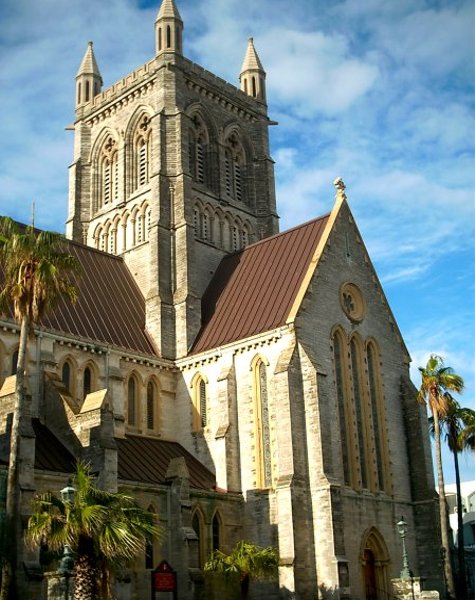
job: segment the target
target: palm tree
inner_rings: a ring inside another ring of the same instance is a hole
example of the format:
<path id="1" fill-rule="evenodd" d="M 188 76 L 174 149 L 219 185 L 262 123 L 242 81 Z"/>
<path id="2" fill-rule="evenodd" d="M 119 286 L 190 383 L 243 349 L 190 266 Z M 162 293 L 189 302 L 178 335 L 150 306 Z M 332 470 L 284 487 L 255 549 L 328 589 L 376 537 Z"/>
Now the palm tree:
<path id="1" fill-rule="evenodd" d="M 35 546 L 46 543 L 50 552 L 59 551 L 67 544 L 75 554 L 75 564 L 74 568 L 75 584 L 74 600 L 94 600 L 99 597 L 110 598 L 110 578 L 112 570 L 119 564 L 124 566 L 145 550 L 147 541 L 160 534 L 155 521 L 155 515 L 139 506 L 131 496 L 118 492 L 114 493 L 101 490 L 95 487 L 89 466 L 79 462 L 72 482 L 75 492 L 72 499 L 64 500 L 50 492 L 38 496 L 34 499 L 33 512 L 28 522 L 27 540 L 30 545 Z"/>
<path id="2" fill-rule="evenodd" d="M 441 433 L 444 433 L 447 444 L 454 457 L 454 466 L 456 485 L 457 511 L 458 530 L 457 539 L 458 560 L 459 564 L 458 591 L 457 597 L 461 600 L 465 600 L 467 592 L 466 585 L 465 553 L 464 546 L 463 513 L 458 454 L 468 449 L 475 450 L 475 411 L 469 408 L 462 407 L 449 392 L 445 392 L 445 396 L 447 404 L 447 413 L 439 418 Z M 433 422 L 433 418 L 430 418 L 430 425 L 432 433 L 434 432 Z"/>
<path id="3" fill-rule="evenodd" d="M 464 386 L 463 378 L 454 372 L 452 368 L 445 366 L 442 357 L 435 355 L 431 355 L 425 367 L 418 367 L 421 374 L 421 384 L 417 398 L 420 403 L 428 404 L 433 420 L 435 443 L 435 453 L 438 479 L 439 501 L 439 508 L 442 544 L 444 551 L 444 571 L 447 590 L 449 598 L 455 598 L 455 593 L 450 553 L 444 480 L 442 464 L 440 437 L 440 419 L 447 415 L 449 408 L 445 393 L 453 391 L 460 393 Z"/>
<path id="4" fill-rule="evenodd" d="M 0 272 L 3 272 L 3 285 L 0 295 L 0 314 L 12 315 L 20 325 L 20 340 L 16 370 L 15 403 L 10 439 L 9 462 L 7 481 L 6 512 L 5 531 L 9 541 L 8 554 L 5 558 L 2 570 L 1 600 L 19 597 L 16 574 L 18 558 L 18 541 L 21 535 L 20 512 L 20 491 L 19 478 L 21 457 L 19 451 L 21 434 L 25 412 L 25 364 L 28 336 L 31 328 L 35 324 L 56 305 L 61 297 L 66 297 L 75 302 L 77 295 L 77 289 L 69 279 L 70 275 L 78 271 L 78 263 L 74 257 L 63 251 L 63 235 L 44 231 L 38 232 L 30 225 L 21 231 L 10 218 L 0 217 Z"/>
<path id="5" fill-rule="evenodd" d="M 241 598 L 245 600 L 248 596 L 249 584 L 252 579 L 272 579 L 276 577 L 278 572 L 279 557 L 277 548 L 273 547 L 262 548 L 252 543 L 244 541 L 239 541 L 229 555 L 217 550 L 212 553 L 204 568 L 205 571 L 221 573 L 226 577 L 235 576 L 239 577 L 241 593 Z"/>

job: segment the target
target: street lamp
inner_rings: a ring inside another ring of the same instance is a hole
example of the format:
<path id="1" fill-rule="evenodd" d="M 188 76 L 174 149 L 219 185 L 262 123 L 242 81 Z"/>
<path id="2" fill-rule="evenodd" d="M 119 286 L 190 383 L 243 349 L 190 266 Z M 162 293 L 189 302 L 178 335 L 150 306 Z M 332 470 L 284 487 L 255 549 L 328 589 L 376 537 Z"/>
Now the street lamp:
<path id="1" fill-rule="evenodd" d="M 398 532 L 400 536 L 402 541 L 403 559 L 403 567 L 400 573 L 400 579 L 410 579 L 412 575 L 409 568 L 407 552 L 406 548 L 405 539 L 407 531 L 407 524 L 402 516 L 400 521 L 397 524 Z"/>
<path id="2" fill-rule="evenodd" d="M 67 578 L 73 570 L 74 562 L 71 548 L 69 544 L 65 542 L 64 546 L 63 553 L 58 570 L 58 572 Z M 62 502 L 70 504 L 66 508 L 67 515 L 66 516 L 67 520 L 69 520 L 70 505 L 74 502 L 75 493 L 76 491 L 69 480 L 65 488 L 60 491 Z"/>

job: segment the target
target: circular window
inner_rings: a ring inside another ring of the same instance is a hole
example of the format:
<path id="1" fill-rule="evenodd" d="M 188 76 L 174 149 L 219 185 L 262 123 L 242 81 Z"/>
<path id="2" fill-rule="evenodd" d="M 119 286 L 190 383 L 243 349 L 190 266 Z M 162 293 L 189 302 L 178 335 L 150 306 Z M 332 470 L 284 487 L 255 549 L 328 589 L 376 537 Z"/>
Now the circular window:
<path id="1" fill-rule="evenodd" d="M 366 309 L 362 293 L 356 285 L 351 283 L 344 283 L 340 289 L 340 301 L 342 308 L 345 313 L 352 321 L 357 322 L 361 321 L 364 318 Z"/>

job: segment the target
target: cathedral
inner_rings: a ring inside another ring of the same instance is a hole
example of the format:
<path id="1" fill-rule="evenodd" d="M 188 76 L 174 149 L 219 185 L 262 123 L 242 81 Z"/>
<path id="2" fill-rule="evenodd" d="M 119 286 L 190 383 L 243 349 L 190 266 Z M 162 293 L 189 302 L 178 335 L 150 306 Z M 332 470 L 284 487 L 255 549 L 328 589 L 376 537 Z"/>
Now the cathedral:
<path id="1" fill-rule="evenodd" d="M 91 41 L 76 76 L 73 160 L 70 167 L 67 227 L 68 251 L 81 261 L 78 303 L 63 303 L 38 326 L 30 340 L 27 359 L 29 427 L 21 435 L 22 511 L 26 521 L 34 493 L 63 488 L 78 456 L 90 462 L 102 488 L 126 490 L 157 515 L 163 533 L 129 569 L 117 577 L 114 590 L 119 600 L 149 599 L 151 571 L 164 559 L 177 571 L 179 600 L 217 597 L 202 568 L 214 548 L 229 552 L 239 539 L 279 548 L 279 581 L 251 584 L 251 598 L 388 600 L 402 567 L 401 539 L 396 526 L 402 514 L 408 525 L 406 543 L 410 567 L 432 589 L 441 589 L 438 518 L 425 411 L 418 406 L 409 376 L 410 357 L 350 209 L 343 180 L 337 179 L 329 201 L 329 212 L 290 230 L 279 233 L 268 129 L 272 124 L 266 109 L 266 74 L 251 38 L 245 50 L 238 89 L 183 56 L 184 24 L 174 0 L 163 0 L 154 25 L 155 57 L 105 90 Z M 19 325 L 3 316 L 0 325 L 0 471 L 5 473 L 19 337 Z M 40 555 L 25 548 L 21 556 L 29 598 L 46 597 Z"/>

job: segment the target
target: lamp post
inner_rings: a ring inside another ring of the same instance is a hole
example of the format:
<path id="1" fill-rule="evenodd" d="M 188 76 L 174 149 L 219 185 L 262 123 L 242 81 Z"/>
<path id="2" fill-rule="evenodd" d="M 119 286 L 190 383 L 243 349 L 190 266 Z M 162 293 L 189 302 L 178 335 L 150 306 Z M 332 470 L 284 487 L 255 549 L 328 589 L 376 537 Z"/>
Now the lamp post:
<path id="1" fill-rule="evenodd" d="M 65 600 L 69 600 L 69 579 L 72 575 L 74 564 L 73 554 L 70 545 L 66 542 L 64 545 L 63 553 L 58 570 L 58 573 L 65 578 Z M 66 507 L 66 519 L 69 520 L 69 513 L 71 505 L 74 501 L 75 493 L 76 491 L 69 480 L 65 488 L 60 490 L 61 498 Z"/>
<path id="2" fill-rule="evenodd" d="M 412 575 L 409 568 L 408 559 L 405 541 L 407 530 L 407 524 L 402 516 L 400 521 L 397 524 L 398 532 L 400 536 L 402 541 L 403 561 L 403 567 L 400 573 L 400 579 L 410 579 Z"/>

